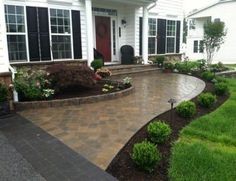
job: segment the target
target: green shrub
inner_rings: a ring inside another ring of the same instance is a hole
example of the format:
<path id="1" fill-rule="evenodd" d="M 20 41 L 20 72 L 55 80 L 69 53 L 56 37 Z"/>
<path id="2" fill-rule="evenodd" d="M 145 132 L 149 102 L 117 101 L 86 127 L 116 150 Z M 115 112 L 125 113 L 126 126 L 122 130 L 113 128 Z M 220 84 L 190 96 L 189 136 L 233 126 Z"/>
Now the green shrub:
<path id="1" fill-rule="evenodd" d="M 155 122 L 150 123 L 147 128 L 147 131 L 149 135 L 152 142 L 157 143 L 161 143 L 165 142 L 165 140 L 169 137 L 171 133 L 171 129 L 169 125 L 163 122 L 159 121 L 155 121 Z"/>
<path id="2" fill-rule="evenodd" d="M 201 106 L 207 108 L 209 108 L 213 106 L 213 105 L 216 101 L 216 96 L 211 93 L 203 93 L 198 96 L 198 101 L 200 105 Z"/>
<path id="3" fill-rule="evenodd" d="M 37 71 L 33 71 L 25 69 L 18 69 L 17 72 L 16 77 L 14 81 L 14 86 L 19 95 L 20 102 L 21 101 L 29 101 L 42 100 L 50 98 L 54 93 L 54 90 L 51 89 L 51 81 L 48 76 L 46 72 L 46 71 L 39 70 Z"/>
<path id="4" fill-rule="evenodd" d="M 103 67 L 103 60 L 101 59 L 96 59 L 91 62 L 91 66 L 94 70 L 96 73 L 97 69 L 99 69 Z"/>
<path id="5" fill-rule="evenodd" d="M 211 71 L 206 71 L 202 73 L 201 76 L 204 80 L 208 81 L 212 81 L 213 80 L 215 76 L 214 73 L 210 72 Z"/>
<path id="6" fill-rule="evenodd" d="M 8 90 L 6 86 L 0 83 L 0 102 L 8 101 L 7 100 L 8 96 Z"/>
<path id="7" fill-rule="evenodd" d="M 226 94 L 227 92 L 228 94 L 229 89 L 227 84 L 223 82 L 219 82 L 221 83 L 216 83 L 214 86 L 214 88 L 216 95 L 222 96 Z"/>
<path id="8" fill-rule="evenodd" d="M 199 65 L 200 70 L 205 70 L 207 67 L 207 61 L 205 59 L 201 59 L 196 61 L 200 64 Z"/>
<path id="9" fill-rule="evenodd" d="M 227 83 L 228 82 L 227 79 L 221 76 L 216 76 L 215 78 L 217 82 L 218 83 L 222 82 Z"/>
<path id="10" fill-rule="evenodd" d="M 220 62 L 216 64 L 212 64 L 210 65 L 210 69 L 214 72 L 220 72 L 225 71 L 230 69 L 224 65 L 224 64 Z"/>
<path id="11" fill-rule="evenodd" d="M 179 62 L 175 64 L 175 69 L 176 69 L 181 73 L 192 73 L 190 72 L 194 71 L 201 69 L 198 67 L 200 67 L 200 63 L 199 63 L 195 61 L 185 61 L 183 62 Z"/>
<path id="12" fill-rule="evenodd" d="M 159 67 L 163 67 L 165 59 L 165 56 L 160 56 L 156 57 L 156 58 L 153 62 L 155 63 L 153 64 L 157 64 Z"/>
<path id="13" fill-rule="evenodd" d="M 161 159 L 161 156 L 155 144 L 145 141 L 143 141 L 143 142 L 135 144 L 133 147 L 132 153 L 131 157 L 132 159 L 135 163 L 138 166 L 142 169 L 146 171 L 147 171 L 151 172 L 157 164 Z"/>
<path id="14" fill-rule="evenodd" d="M 176 108 L 177 113 L 182 117 L 186 118 L 190 118 L 194 116 L 195 113 L 196 115 L 196 106 L 194 102 L 190 101 L 183 101 L 183 102 L 179 104 Z"/>
<path id="15" fill-rule="evenodd" d="M 170 63 L 164 63 L 164 68 L 169 70 L 173 70 L 174 68 L 174 64 Z"/>

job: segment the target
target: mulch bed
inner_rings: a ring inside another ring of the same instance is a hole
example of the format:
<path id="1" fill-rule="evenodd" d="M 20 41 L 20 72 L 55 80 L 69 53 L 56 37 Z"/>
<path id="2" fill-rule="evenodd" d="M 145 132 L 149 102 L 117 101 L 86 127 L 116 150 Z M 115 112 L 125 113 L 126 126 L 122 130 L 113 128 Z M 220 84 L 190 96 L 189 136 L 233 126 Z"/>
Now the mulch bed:
<path id="1" fill-rule="evenodd" d="M 171 121 L 171 113 L 172 112 L 168 111 L 158 116 L 152 120 L 148 123 L 136 133 L 120 151 L 113 160 L 108 167 L 106 171 L 115 177 L 119 180 L 132 180 L 136 181 L 147 180 L 155 180 L 164 181 L 168 180 L 168 176 L 169 160 L 171 153 L 171 147 L 172 143 L 178 139 L 180 131 L 193 120 L 204 115 L 209 113 L 213 111 L 223 104 L 227 100 L 229 96 L 227 95 L 225 96 L 217 97 L 217 103 L 210 109 L 202 108 L 199 106 L 197 106 L 197 113 L 194 118 L 190 119 L 185 119 L 178 116 L 175 109 L 172 111 L 173 117 Z M 130 156 L 132 152 L 132 148 L 134 144 L 140 142 L 144 140 L 148 137 L 146 129 L 148 124 L 155 120 L 162 120 L 170 125 L 172 129 L 172 133 L 168 141 L 161 145 L 158 145 L 158 149 L 162 155 L 162 160 L 152 173 L 147 173 L 139 169 L 133 162 Z M 213 84 L 206 82 L 206 87 L 204 92 L 213 92 Z M 197 97 L 191 100 L 197 104 Z"/>

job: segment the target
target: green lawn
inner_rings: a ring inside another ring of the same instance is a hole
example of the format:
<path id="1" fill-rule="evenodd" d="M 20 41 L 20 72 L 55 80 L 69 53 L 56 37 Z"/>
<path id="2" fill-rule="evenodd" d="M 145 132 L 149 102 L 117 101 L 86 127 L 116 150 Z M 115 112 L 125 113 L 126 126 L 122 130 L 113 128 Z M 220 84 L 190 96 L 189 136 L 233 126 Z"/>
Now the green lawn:
<path id="1" fill-rule="evenodd" d="M 229 85 L 231 94 L 229 100 L 214 112 L 198 119 L 192 122 L 192 123 L 182 130 L 179 140 L 174 144 L 172 152 L 169 174 L 171 180 L 202 181 L 236 181 L 236 79 L 229 79 Z"/>
<path id="2" fill-rule="evenodd" d="M 236 64 L 226 64 L 225 66 L 233 70 L 236 69 Z"/>

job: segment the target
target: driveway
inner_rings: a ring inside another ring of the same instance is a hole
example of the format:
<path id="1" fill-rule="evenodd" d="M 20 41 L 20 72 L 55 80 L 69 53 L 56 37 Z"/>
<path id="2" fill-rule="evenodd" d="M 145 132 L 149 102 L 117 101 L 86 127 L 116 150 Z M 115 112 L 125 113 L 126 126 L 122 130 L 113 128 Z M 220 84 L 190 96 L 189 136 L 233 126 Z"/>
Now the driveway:
<path id="1" fill-rule="evenodd" d="M 135 88 L 135 92 L 130 95 L 118 99 L 76 106 L 30 110 L 20 112 L 20 114 L 35 124 L 60 140 L 74 150 L 81 154 L 89 160 L 103 169 L 107 167 L 111 161 L 118 152 L 130 138 L 133 135 L 145 124 L 153 118 L 161 113 L 168 110 L 171 106 L 167 103 L 170 98 L 176 98 L 178 103 L 184 100 L 188 100 L 194 97 L 203 91 L 205 87 L 205 83 L 195 77 L 177 74 L 168 74 L 156 72 L 152 72 L 150 73 L 146 73 L 130 75 L 133 79 L 133 84 Z"/>

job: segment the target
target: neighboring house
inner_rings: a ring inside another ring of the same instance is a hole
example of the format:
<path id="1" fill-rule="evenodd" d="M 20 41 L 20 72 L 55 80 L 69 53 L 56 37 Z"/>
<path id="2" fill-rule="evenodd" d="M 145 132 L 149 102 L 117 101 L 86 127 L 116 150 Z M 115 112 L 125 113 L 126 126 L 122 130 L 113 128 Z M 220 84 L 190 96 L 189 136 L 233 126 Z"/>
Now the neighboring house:
<path id="1" fill-rule="evenodd" d="M 205 8 L 199 10 L 192 13 L 187 17 L 188 21 L 188 28 L 187 45 L 187 49 L 186 54 L 190 60 L 202 59 L 206 59 L 206 55 L 203 44 L 204 32 L 204 24 L 208 21 L 220 21 L 224 22 L 227 32 L 223 46 L 222 44 L 220 49 L 215 55 L 213 59 L 213 63 L 216 63 L 220 61 L 226 64 L 236 63 L 236 52 L 235 54 L 236 46 L 236 22 L 235 24 L 236 16 L 235 12 L 236 8 L 236 0 L 226 0 L 224 1 L 222 0 L 209 6 Z"/>
<path id="2" fill-rule="evenodd" d="M 167 1 L 169 0 L 65 0 L 0 0 L 0 72 L 7 72 L 9 64 L 29 64 L 37 62 L 42 62 L 77 60 L 87 60 L 89 65 L 94 58 L 94 48 L 103 54 L 107 63 L 120 63 L 120 48 L 124 45 L 130 45 L 134 48 L 135 56 L 142 56 L 144 63 L 148 63 L 148 55 L 165 54 L 174 54 L 178 53 L 182 42 L 183 0 Z"/>

